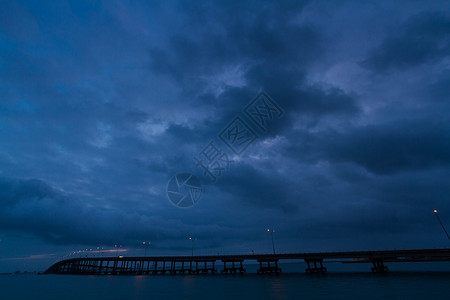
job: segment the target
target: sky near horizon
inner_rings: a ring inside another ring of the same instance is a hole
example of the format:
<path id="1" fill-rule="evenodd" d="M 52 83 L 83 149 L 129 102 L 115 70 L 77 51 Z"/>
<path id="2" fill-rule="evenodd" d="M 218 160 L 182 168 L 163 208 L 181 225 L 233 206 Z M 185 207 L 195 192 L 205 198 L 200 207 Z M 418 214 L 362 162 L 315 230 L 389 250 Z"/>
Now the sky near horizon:
<path id="1" fill-rule="evenodd" d="M 147 255 L 190 255 L 192 236 L 197 254 L 272 252 L 269 228 L 273 229 L 277 252 L 295 252 L 449 247 L 449 243 L 432 210 L 437 209 L 444 224 L 450 226 L 450 2 L 443 1 L 0 1 L 0 273 L 18 270 L 43 270 L 58 258 L 80 249 L 114 250 L 114 245 L 122 245 L 123 255 L 143 255 L 142 241 L 151 241 Z M 179 173 L 190 173 L 201 182 L 201 196 L 195 205 L 181 209 L 169 201 L 170 180 Z M 244 110 L 263 91 L 278 110 L 261 128 Z M 225 170 L 214 169 L 215 182 L 196 161 L 211 142 L 228 158 Z M 224 142 L 222 133 L 229 133 L 236 119 L 254 139 L 239 138 L 244 148 L 236 152 Z"/>

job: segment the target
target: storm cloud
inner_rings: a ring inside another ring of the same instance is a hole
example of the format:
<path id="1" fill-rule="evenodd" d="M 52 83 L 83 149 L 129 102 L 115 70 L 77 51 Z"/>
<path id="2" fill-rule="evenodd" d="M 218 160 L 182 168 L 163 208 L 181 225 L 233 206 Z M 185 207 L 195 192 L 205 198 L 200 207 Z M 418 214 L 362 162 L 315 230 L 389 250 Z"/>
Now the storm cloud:
<path id="1" fill-rule="evenodd" d="M 155 254 L 182 254 L 190 249 L 185 238 L 196 235 L 202 253 L 239 253 L 270 251 L 266 228 L 276 228 L 277 247 L 282 251 L 323 251 L 348 249 L 442 247 L 447 245 L 431 210 L 440 209 L 444 222 L 450 218 L 449 190 L 450 140 L 449 56 L 450 52 L 450 7 L 446 1 L 419 2 L 323 1 L 157 1 L 128 4 L 119 2 L 63 1 L 39 4 L 32 1 L 3 1 L 0 6 L 0 246 L 6 258 L 14 258 L 18 247 L 23 255 L 37 254 L 20 246 L 30 241 L 43 253 L 61 253 L 83 247 L 123 245 L 136 252 L 143 240 L 151 240 Z M 178 209 L 167 198 L 167 182 L 173 175 L 188 171 L 200 179 L 203 188 L 201 200 L 192 208 Z M 219 133 L 238 115 L 253 129 L 258 138 L 238 156 L 219 137 Z M 193 159 L 212 141 L 229 156 L 230 166 L 213 183 Z M 263 90 L 284 112 L 261 129 L 246 116 L 243 108 Z"/>

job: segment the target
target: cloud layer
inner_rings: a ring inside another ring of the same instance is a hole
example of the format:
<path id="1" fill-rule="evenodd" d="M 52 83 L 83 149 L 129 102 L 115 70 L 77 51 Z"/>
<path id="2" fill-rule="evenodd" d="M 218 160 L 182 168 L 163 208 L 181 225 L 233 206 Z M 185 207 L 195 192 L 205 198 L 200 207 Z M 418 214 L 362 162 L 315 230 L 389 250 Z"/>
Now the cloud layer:
<path id="1" fill-rule="evenodd" d="M 234 252 L 270 249 L 263 231 L 268 227 L 276 227 L 279 248 L 289 251 L 445 246 L 445 240 L 431 212 L 435 208 L 449 216 L 450 114 L 449 82 L 450 36 L 450 7 L 445 1 L 392 3 L 300 1 L 239 1 L 134 3 L 62 1 L 50 5 L 25 1 L 0 3 L 0 232 L 5 252 L 12 256 L 15 246 L 8 246 L 7 234 L 32 235 L 38 237 L 49 251 L 55 246 L 128 244 L 132 248 L 143 240 L 152 240 L 161 253 L 185 251 L 184 239 L 190 235 L 198 236 L 202 248 Z M 240 156 L 234 155 L 216 136 L 236 116 L 246 117 L 242 110 L 261 90 L 266 91 L 284 111 L 283 116 L 271 122 L 265 131 L 253 127 L 259 138 Z M 201 201 L 191 209 L 177 209 L 166 198 L 166 182 L 178 172 L 192 172 L 201 179 L 204 189 Z M 194 158 L 211 141 L 215 141 L 234 161 L 214 185 L 195 165 Z"/>

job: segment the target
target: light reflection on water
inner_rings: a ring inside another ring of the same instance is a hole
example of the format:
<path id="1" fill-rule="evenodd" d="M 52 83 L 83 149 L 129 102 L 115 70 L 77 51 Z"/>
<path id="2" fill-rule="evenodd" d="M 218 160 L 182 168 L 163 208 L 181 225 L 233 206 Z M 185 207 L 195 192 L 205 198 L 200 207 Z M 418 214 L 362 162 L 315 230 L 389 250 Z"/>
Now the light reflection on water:
<path id="1" fill-rule="evenodd" d="M 287 289 L 285 284 L 286 284 L 282 277 L 275 275 L 269 282 L 272 299 L 285 299 L 287 298 L 286 291 Z"/>

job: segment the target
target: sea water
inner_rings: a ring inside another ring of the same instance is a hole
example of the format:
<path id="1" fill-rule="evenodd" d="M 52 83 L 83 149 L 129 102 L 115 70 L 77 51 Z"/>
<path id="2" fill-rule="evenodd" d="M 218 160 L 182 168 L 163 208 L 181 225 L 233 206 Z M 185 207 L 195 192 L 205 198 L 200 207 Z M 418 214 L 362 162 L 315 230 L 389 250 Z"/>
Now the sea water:
<path id="1" fill-rule="evenodd" d="M 153 299 L 446 299 L 450 299 L 450 271 L 440 270 L 444 264 L 435 263 L 436 270 L 426 271 L 397 270 L 389 264 L 391 270 L 386 274 L 371 274 L 369 264 L 358 264 L 356 268 L 363 268 L 368 269 L 342 272 L 332 264 L 327 264 L 329 271 L 325 274 L 316 274 L 308 275 L 300 271 L 304 266 L 300 264 L 280 264 L 283 270 L 282 274 L 262 275 L 255 274 L 256 266 L 246 266 L 247 274 L 225 275 L 218 274 L 196 275 L 161 275 L 139 276 L 94 276 L 72 275 L 38 275 L 34 274 L 20 275 L 0 275 L 0 299 Z M 420 268 L 420 264 L 415 267 Z"/>

